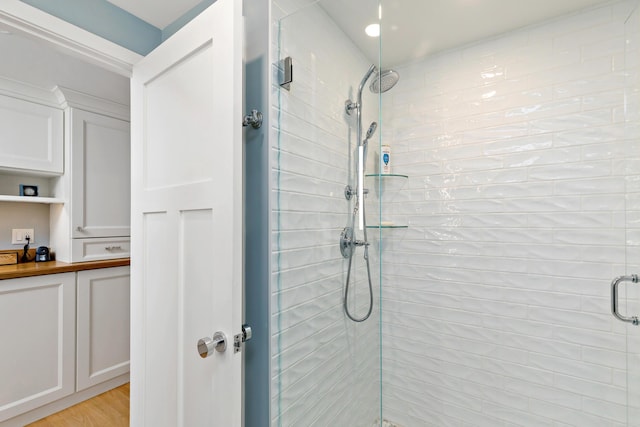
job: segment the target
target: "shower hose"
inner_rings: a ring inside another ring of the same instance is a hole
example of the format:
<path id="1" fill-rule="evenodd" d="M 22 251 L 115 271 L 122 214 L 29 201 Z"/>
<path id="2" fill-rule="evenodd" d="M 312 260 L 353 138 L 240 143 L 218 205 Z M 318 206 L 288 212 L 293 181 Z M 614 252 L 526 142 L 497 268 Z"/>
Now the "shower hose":
<path id="1" fill-rule="evenodd" d="M 366 264 L 369 293 L 369 307 L 365 316 L 358 318 L 351 314 L 348 307 L 348 299 L 350 284 L 353 255 L 355 251 L 356 243 L 355 237 L 352 238 L 351 245 L 352 249 L 350 252 L 343 303 L 345 313 L 353 322 L 363 322 L 369 318 L 372 312 L 373 306 L 373 294 L 368 249 L 369 244 L 367 236 L 366 219 L 364 203 L 362 199 L 362 207 L 364 220 L 363 227 L 363 235 L 364 239 L 362 243 L 364 247 L 364 259 Z M 355 207 L 354 208 L 351 222 L 354 230 L 355 228 L 355 221 L 361 201 L 357 198 Z"/>

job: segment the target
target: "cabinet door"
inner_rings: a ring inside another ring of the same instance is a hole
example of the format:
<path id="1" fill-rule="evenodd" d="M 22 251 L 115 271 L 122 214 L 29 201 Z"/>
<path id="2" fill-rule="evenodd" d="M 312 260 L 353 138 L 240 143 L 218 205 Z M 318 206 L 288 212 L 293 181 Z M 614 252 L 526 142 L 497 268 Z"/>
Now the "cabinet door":
<path id="1" fill-rule="evenodd" d="M 0 169 L 14 171 L 42 173 L 48 175 L 59 175 L 63 173 L 63 110 L 6 96 L 0 96 Z"/>
<path id="2" fill-rule="evenodd" d="M 73 393 L 74 389 L 75 307 L 75 273 L 58 274 L 5 280 L 0 280 L 0 337 L 2 348 L 0 355 L 0 422 Z"/>
<path id="3" fill-rule="evenodd" d="M 130 281 L 129 267 L 110 268 L 77 272 L 78 295 L 77 306 L 77 391 L 82 390 L 130 371 L 129 367 Z"/>
<path id="4" fill-rule="evenodd" d="M 121 237 L 130 235 L 130 127 L 129 122 L 73 108 L 71 114 L 72 213 L 73 238 L 102 237 Z"/>

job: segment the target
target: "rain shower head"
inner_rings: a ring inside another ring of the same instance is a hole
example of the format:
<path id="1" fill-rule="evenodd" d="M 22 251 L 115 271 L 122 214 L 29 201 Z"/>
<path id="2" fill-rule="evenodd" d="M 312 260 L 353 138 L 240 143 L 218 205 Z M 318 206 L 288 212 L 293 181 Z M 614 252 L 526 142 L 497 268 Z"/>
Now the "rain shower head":
<path id="1" fill-rule="evenodd" d="M 389 69 L 380 71 L 374 78 L 369 87 L 370 91 L 374 93 L 383 93 L 391 89 L 398 83 L 399 79 L 399 74 L 394 70 Z"/>
<path id="2" fill-rule="evenodd" d="M 345 111 L 349 116 L 353 110 L 359 111 L 362 101 L 362 92 L 365 85 L 371 76 L 375 71 L 375 76 L 369 87 L 370 91 L 374 93 L 383 93 L 389 90 L 395 86 L 399 80 L 399 73 L 392 69 L 379 71 L 375 65 L 371 65 L 365 74 L 359 86 L 357 99 L 356 103 L 349 99 L 345 102 Z"/>

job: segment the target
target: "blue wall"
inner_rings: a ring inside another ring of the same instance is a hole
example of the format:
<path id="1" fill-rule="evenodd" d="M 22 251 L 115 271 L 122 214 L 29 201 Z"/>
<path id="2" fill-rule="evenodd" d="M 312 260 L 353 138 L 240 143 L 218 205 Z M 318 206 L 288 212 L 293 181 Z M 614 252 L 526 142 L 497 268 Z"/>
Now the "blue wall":
<path id="1" fill-rule="evenodd" d="M 162 42 L 168 38 L 177 31 L 212 4 L 217 0 L 203 0 L 202 2 L 189 11 L 162 30 Z"/>
<path id="2" fill-rule="evenodd" d="M 21 0 L 21 1 L 106 39 L 144 56 L 162 42 L 162 31 L 129 13 L 104 0 Z"/>
<path id="3" fill-rule="evenodd" d="M 21 0 L 21 1 L 115 43 L 142 55 L 147 54 L 209 6 L 216 0 L 204 0 L 164 29 L 160 29 L 142 20 L 105 0 Z"/>

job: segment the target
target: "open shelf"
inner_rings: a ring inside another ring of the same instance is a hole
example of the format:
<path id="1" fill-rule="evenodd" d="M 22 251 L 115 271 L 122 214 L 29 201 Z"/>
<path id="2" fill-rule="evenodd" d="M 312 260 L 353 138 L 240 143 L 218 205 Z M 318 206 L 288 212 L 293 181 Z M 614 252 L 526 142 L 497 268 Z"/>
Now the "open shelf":
<path id="1" fill-rule="evenodd" d="M 64 204 L 64 200 L 59 198 L 47 197 L 38 197 L 20 196 L 4 195 L 0 195 L 0 202 L 12 202 L 29 203 L 52 204 Z"/>

